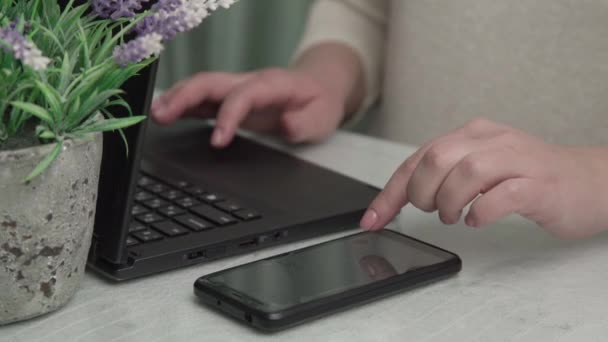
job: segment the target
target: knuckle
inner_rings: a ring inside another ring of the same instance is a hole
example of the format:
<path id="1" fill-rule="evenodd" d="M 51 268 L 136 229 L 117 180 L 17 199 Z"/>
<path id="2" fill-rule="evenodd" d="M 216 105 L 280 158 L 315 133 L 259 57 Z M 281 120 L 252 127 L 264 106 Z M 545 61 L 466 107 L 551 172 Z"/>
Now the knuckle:
<path id="1" fill-rule="evenodd" d="M 480 157 L 471 155 L 466 157 L 462 160 L 460 164 L 460 168 L 464 176 L 468 178 L 477 178 L 481 176 L 485 173 L 486 165 Z"/>
<path id="2" fill-rule="evenodd" d="M 433 147 L 428 150 L 424 156 L 422 161 L 424 165 L 432 169 L 442 169 L 448 166 L 450 161 L 450 153 L 447 149 L 440 146 L 436 146 L 438 147 Z"/>

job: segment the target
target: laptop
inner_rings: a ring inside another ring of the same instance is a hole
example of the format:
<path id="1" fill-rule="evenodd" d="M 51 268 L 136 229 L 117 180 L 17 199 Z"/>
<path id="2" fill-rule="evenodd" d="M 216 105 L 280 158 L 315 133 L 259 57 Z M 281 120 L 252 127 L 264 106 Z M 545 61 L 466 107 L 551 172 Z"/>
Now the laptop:
<path id="1" fill-rule="evenodd" d="M 104 134 L 104 149 L 93 240 L 88 261 L 89 268 L 111 280 L 124 281 L 215 260 L 281 244 L 314 237 L 356 227 L 362 214 L 379 190 L 371 186 L 258 143 L 241 135 L 225 150 L 215 150 L 209 144 L 212 124 L 201 120 L 183 120 L 170 127 L 159 127 L 150 119 L 143 124 L 124 131 L 129 147 L 127 155 L 123 140 L 118 133 Z M 153 99 L 154 83 L 158 62 L 125 84 L 126 98 L 135 113 L 148 113 Z M 117 107 L 113 115 L 126 116 L 126 112 Z"/>

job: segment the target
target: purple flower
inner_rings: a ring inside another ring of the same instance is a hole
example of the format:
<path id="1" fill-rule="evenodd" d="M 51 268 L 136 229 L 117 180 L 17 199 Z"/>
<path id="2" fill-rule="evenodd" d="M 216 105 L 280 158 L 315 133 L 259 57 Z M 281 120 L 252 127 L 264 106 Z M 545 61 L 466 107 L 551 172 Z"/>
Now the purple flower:
<path id="1" fill-rule="evenodd" d="M 162 52 L 163 48 L 162 41 L 163 37 L 156 33 L 151 33 L 139 37 L 125 44 L 116 47 L 113 52 L 113 57 L 117 64 L 124 67 L 130 64 L 140 62 L 152 56 L 157 56 Z"/>
<path id="2" fill-rule="evenodd" d="M 159 55 L 163 48 L 162 43 L 173 39 L 177 34 L 189 31 L 195 28 L 212 12 L 220 8 L 228 8 L 237 1 L 235 0 L 159 0 L 152 8 L 150 14 L 139 22 L 133 30 L 137 34 L 138 38 L 128 43 L 116 47 L 114 51 L 114 60 L 123 67 L 129 64 L 140 62 L 153 55 Z M 93 0 L 101 3 L 110 4 L 116 4 L 117 0 Z"/>
<path id="3" fill-rule="evenodd" d="M 160 11 L 164 11 L 171 12 L 176 10 L 184 4 L 185 0 L 160 0 L 155 4 L 153 5 L 151 9 L 156 12 Z"/>
<path id="4" fill-rule="evenodd" d="M 0 28 L 0 48 L 1 48 L 8 53 L 12 53 L 16 59 L 20 60 L 24 64 L 29 66 L 33 69 L 39 71 L 47 68 L 51 61 L 50 59 L 42 55 L 42 53 L 33 43 L 29 41 L 15 28 L 18 26 L 11 22 L 8 27 Z"/>
<path id="5" fill-rule="evenodd" d="M 91 4 L 94 11 L 101 17 L 106 18 L 110 18 L 114 20 L 121 18 L 126 18 L 133 17 L 136 13 L 136 11 L 142 10 L 142 3 L 150 1 L 148 0 L 91 0 Z"/>
<path id="6" fill-rule="evenodd" d="M 165 41 L 172 40 L 177 34 L 189 31 L 197 27 L 211 12 L 216 10 L 220 7 L 226 8 L 235 3 L 235 0 L 160 0 L 151 8 L 156 13 L 147 17 L 135 27 L 135 31 L 140 35 L 148 34 L 154 32 L 161 34 Z"/>
<path id="7" fill-rule="evenodd" d="M 152 33 L 158 33 L 163 37 L 163 41 L 168 41 L 174 39 L 176 35 L 177 35 L 188 30 L 187 23 L 183 14 L 179 11 L 170 12 L 162 11 L 154 15 L 145 18 L 136 26 L 135 31 L 140 35 L 144 35 Z"/>

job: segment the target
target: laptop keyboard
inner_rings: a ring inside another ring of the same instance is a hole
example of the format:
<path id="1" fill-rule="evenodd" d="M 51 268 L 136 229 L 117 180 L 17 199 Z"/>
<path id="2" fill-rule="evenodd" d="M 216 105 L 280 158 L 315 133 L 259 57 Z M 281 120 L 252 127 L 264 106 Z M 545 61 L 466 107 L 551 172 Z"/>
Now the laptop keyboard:
<path id="1" fill-rule="evenodd" d="M 255 210 L 243 206 L 236 201 L 210 189 L 193 185 L 183 181 L 164 181 L 144 173 L 138 181 L 133 206 L 131 212 L 133 218 L 130 224 L 128 237 L 126 243 L 128 247 L 159 241 L 185 235 L 198 233 L 261 218 L 260 214 Z"/>

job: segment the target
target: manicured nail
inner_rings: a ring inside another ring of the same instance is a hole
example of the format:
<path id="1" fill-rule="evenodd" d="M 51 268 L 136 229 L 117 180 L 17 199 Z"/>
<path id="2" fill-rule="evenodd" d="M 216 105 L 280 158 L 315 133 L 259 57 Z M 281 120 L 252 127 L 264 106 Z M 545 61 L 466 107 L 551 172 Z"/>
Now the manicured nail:
<path id="1" fill-rule="evenodd" d="M 213 133 L 211 142 L 213 146 L 220 147 L 223 143 L 223 138 L 224 140 L 222 128 L 216 127 Z"/>
<path id="2" fill-rule="evenodd" d="M 465 219 L 465 224 L 470 227 L 475 228 L 477 227 L 477 223 L 471 216 L 467 216 Z"/>
<path id="3" fill-rule="evenodd" d="M 365 230 L 371 230 L 375 227 L 374 226 L 378 220 L 378 215 L 375 210 L 369 208 L 363 217 L 360 223 L 361 227 Z"/>

